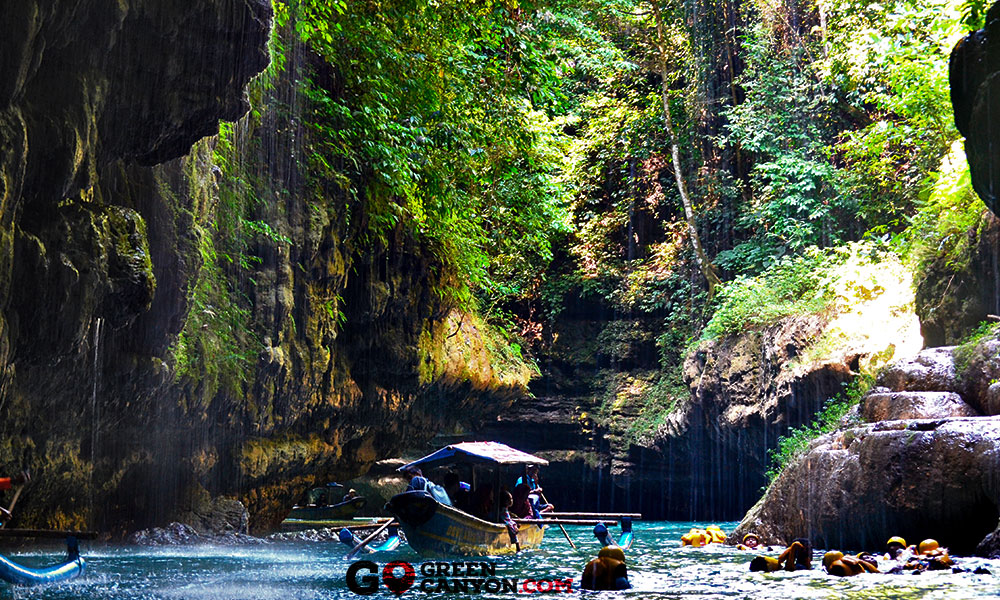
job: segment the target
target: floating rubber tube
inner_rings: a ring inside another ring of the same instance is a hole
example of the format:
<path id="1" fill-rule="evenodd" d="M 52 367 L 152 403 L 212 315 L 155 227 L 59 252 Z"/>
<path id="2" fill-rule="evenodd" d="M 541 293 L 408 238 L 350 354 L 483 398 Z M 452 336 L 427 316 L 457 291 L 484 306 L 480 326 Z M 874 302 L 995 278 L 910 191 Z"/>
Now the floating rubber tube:
<path id="1" fill-rule="evenodd" d="M 0 579 L 16 585 L 37 585 L 65 581 L 77 577 L 83 573 L 85 566 L 85 560 L 80 556 L 77 539 L 70 536 L 67 540 L 67 559 L 64 563 L 43 568 L 31 568 L 19 564 L 0 554 Z"/>
<path id="2" fill-rule="evenodd" d="M 362 551 L 366 553 L 370 553 L 394 550 L 400 546 L 401 542 L 397 526 L 392 525 L 388 528 L 389 537 L 384 541 L 376 545 L 365 546 Z M 346 528 L 343 528 L 338 535 L 340 541 L 352 549 L 362 542 L 353 532 Z"/>

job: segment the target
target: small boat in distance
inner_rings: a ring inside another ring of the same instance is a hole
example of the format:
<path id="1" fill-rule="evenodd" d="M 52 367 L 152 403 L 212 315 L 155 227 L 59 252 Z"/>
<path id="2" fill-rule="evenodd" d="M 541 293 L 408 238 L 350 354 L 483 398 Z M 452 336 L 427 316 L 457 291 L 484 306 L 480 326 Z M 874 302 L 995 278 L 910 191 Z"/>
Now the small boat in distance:
<path id="1" fill-rule="evenodd" d="M 503 510 L 499 503 L 499 494 L 495 494 L 491 520 L 480 518 L 438 499 L 426 491 L 408 491 L 393 496 L 385 507 L 397 518 L 410 546 L 422 556 L 444 557 L 455 556 L 491 556 L 507 554 L 539 546 L 544 536 L 545 525 L 524 523 L 515 531 L 499 520 Z M 491 486 L 493 490 L 501 490 L 501 478 L 505 470 L 528 465 L 547 465 L 548 461 L 495 442 L 464 442 L 447 446 L 425 457 L 398 468 L 404 472 L 413 466 L 428 471 L 437 467 L 458 466 L 471 470 L 474 489 L 476 472 L 485 470 L 483 485 Z"/>
<path id="2" fill-rule="evenodd" d="M 305 504 L 293 506 L 292 510 L 286 518 L 291 520 L 314 521 L 348 520 L 355 516 L 367 503 L 366 498 L 359 496 L 349 498 L 342 497 L 344 486 L 338 483 L 330 483 L 325 486 L 314 488 L 308 492 Z"/>

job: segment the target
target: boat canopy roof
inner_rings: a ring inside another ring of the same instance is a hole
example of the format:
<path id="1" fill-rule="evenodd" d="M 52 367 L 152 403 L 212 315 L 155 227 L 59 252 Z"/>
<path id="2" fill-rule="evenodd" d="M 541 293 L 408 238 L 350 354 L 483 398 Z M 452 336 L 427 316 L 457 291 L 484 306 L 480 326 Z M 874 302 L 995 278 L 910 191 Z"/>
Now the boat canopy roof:
<path id="1" fill-rule="evenodd" d="M 500 465 L 521 464 L 548 465 L 548 461 L 530 454 L 520 451 L 498 442 L 486 441 L 488 442 L 464 442 L 450 445 L 420 459 L 399 467 L 398 471 L 403 471 L 410 467 L 431 468 L 448 464 L 463 463 Z"/>

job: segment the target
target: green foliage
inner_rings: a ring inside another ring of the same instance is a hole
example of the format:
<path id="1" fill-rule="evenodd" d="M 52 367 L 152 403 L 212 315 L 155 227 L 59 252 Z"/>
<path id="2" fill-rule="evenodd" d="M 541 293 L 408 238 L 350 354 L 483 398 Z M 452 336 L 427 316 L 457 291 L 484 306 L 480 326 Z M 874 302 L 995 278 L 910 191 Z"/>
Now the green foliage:
<path id="1" fill-rule="evenodd" d="M 679 400 L 685 397 L 690 393 L 682 378 L 680 367 L 675 367 L 661 374 L 660 379 L 650 386 L 640 400 L 639 414 L 629 424 L 625 434 L 626 442 L 636 444 L 649 444 L 651 439 L 666 422 L 668 418 L 677 406 Z"/>
<path id="2" fill-rule="evenodd" d="M 777 447 L 769 451 L 770 465 L 765 474 L 769 483 L 775 479 L 787 466 L 803 455 L 813 441 L 820 436 L 834 431 L 841 427 L 850 426 L 857 421 L 848 418 L 850 411 L 859 404 L 861 400 L 874 384 L 874 374 L 862 373 L 849 383 L 844 384 L 844 391 L 834 398 L 828 399 L 811 424 L 790 430 L 787 434 L 779 438 Z"/>
<path id="3" fill-rule="evenodd" d="M 909 256 L 919 277 L 937 264 L 941 264 L 954 273 L 965 271 L 979 238 L 979 230 L 987 223 L 989 211 L 972 188 L 968 165 L 961 142 L 956 141 L 942 163 L 939 171 L 933 175 L 929 193 L 917 203 L 917 212 L 911 219 L 911 224 L 905 235 L 900 240 L 900 250 Z"/>
<path id="4" fill-rule="evenodd" d="M 172 349 L 177 377 L 203 382 L 210 391 L 221 389 L 237 397 L 245 392 L 245 385 L 250 379 L 250 370 L 256 362 L 261 343 L 250 328 L 251 318 L 248 300 L 236 291 L 221 264 L 210 235 L 201 231 L 199 247 L 203 264 L 191 293 L 191 307 L 185 325 Z M 209 391 L 201 396 L 210 401 L 215 392 Z"/>
<path id="5" fill-rule="evenodd" d="M 901 230 L 926 184 L 926 177 L 937 168 L 941 158 L 957 135 L 953 125 L 948 87 L 948 55 L 960 26 L 946 0 L 900 0 L 886 4 L 859 5 L 848 0 L 839 0 L 831 4 L 829 19 L 836 24 L 828 34 L 833 49 L 819 66 L 826 80 L 837 86 L 840 102 L 860 126 L 846 130 L 834 151 L 844 160 L 847 183 L 846 192 L 859 200 L 859 215 L 868 226 L 896 232 Z"/>
<path id="6" fill-rule="evenodd" d="M 833 290 L 827 285 L 824 276 L 832 261 L 828 254 L 814 248 L 802 255 L 782 258 L 756 277 L 739 276 L 728 284 L 718 293 L 716 310 L 703 331 L 703 339 L 710 339 L 768 325 L 788 315 L 816 312 L 826 307 L 833 298 Z"/>
<path id="7" fill-rule="evenodd" d="M 373 4 L 299 0 L 286 3 L 290 21 L 301 40 L 322 57 L 326 65 L 312 69 L 303 85 L 309 104 L 309 173 L 318 195 L 340 197 L 364 207 L 364 239 L 371 244 L 387 244 L 390 233 L 400 227 L 422 242 L 443 264 L 460 274 L 457 283 L 439 292 L 460 304 L 471 305 L 475 292 L 487 309 L 533 292 L 551 255 L 551 238 L 565 228 L 562 187 L 556 177 L 563 150 L 563 122 L 538 109 L 558 102 L 556 66 L 547 32 L 552 27 L 546 14 L 531 4 L 401 1 Z"/>
<path id="8" fill-rule="evenodd" d="M 766 267 L 774 258 L 786 252 L 800 252 L 810 246 L 835 244 L 844 237 L 844 224 L 857 210 L 853 198 L 841 191 L 842 178 L 829 153 L 837 128 L 833 90 L 820 79 L 807 45 L 788 49 L 764 22 L 759 23 L 747 40 L 747 67 L 739 81 L 747 100 L 725 111 L 729 121 L 727 142 L 755 154 L 756 161 L 752 174 L 753 199 L 741 214 L 738 224 L 751 235 L 747 247 L 722 257 L 723 264 L 739 272 L 754 272 Z"/>

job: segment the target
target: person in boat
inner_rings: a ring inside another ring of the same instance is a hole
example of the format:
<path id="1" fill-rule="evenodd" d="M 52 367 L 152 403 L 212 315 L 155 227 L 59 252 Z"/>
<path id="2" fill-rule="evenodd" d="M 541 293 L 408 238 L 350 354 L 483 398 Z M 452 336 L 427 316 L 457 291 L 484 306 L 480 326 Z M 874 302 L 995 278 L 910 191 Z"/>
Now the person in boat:
<path id="1" fill-rule="evenodd" d="M 427 479 L 423 477 L 422 471 L 417 467 L 409 467 L 403 472 L 409 480 L 408 486 L 405 491 L 425 491 L 427 486 Z"/>
<path id="2" fill-rule="evenodd" d="M 596 558 L 588 562 L 583 571 L 580 587 L 587 590 L 624 590 L 632 587 L 629 581 L 624 551 L 619 546 L 606 546 L 601 549 Z"/>
<path id="3" fill-rule="evenodd" d="M 538 483 L 539 477 L 539 469 L 537 465 L 532 464 L 526 466 L 524 475 L 518 478 L 515 483 L 515 487 L 523 483 L 529 487 L 529 494 L 542 494 L 542 489 Z"/>
<path id="4" fill-rule="evenodd" d="M 786 548 L 778 558 L 763 556 L 757 556 L 750 562 L 750 572 L 774 572 L 782 569 L 787 571 L 806 570 L 811 569 L 811 559 L 812 551 L 811 542 L 804 538 L 797 538 Z"/>
<path id="5" fill-rule="evenodd" d="M 514 500 L 511 493 L 502 488 L 501 493 L 502 511 L 501 516 L 502 520 L 509 530 L 516 534 L 519 529 L 518 525 L 514 520 L 510 510 L 514 503 Z"/>
<path id="6" fill-rule="evenodd" d="M 495 496 L 492 484 L 487 483 L 477 487 L 473 494 L 470 505 L 470 514 L 484 520 L 489 520 L 492 514 Z"/>
<path id="7" fill-rule="evenodd" d="M 519 483 L 514 488 L 512 495 L 512 505 L 509 511 L 520 518 L 528 518 L 533 515 L 532 505 L 529 499 L 530 491 L 530 487 L 524 483 Z"/>
<path id="8" fill-rule="evenodd" d="M 823 565 L 828 574 L 842 577 L 853 576 L 865 573 L 879 573 L 876 561 L 868 554 L 863 553 L 856 556 L 849 556 L 837 551 L 830 551 L 825 554 L 823 558 Z"/>
<path id="9" fill-rule="evenodd" d="M 355 489 L 351 488 L 343 497 L 342 502 L 349 502 L 354 499 L 359 497 Z"/>
<path id="10" fill-rule="evenodd" d="M 444 488 L 450 499 L 453 506 L 465 512 L 469 512 L 470 506 L 469 489 L 469 485 L 461 481 L 459 477 L 455 472 L 449 471 L 444 478 Z"/>
<path id="11" fill-rule="evenodd" d="M 23 485 L 29 481 L 30 477 L 26 471 L 12 477 L 8 477 L 0 478 L 0 490 L 8 490 L 15 486 L 19 486 Z M 4 507 L 0 507 L 0 521 L 4 522 L 8 521 L 12 518 L 12 514 L 10 510 Z"/>

